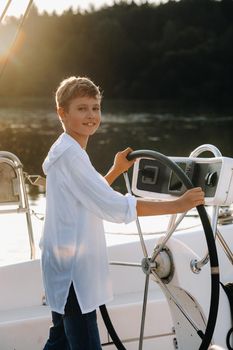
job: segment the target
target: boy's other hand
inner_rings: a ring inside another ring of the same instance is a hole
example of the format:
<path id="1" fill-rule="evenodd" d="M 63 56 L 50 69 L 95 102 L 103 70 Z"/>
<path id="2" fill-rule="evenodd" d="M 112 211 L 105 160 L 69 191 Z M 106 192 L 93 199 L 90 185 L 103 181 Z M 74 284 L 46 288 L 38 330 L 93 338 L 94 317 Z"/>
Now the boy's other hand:
<path id="1" fill-rule="evenodd" d="M 115 171 L 116 171 L 120 174 L 123 174 L 121 173 L 125 172 L 134 164 L 135 160 L 130 161 L 127 159 L 127 155 L 133 151 L 132 148 L 129 147 L 124 150 L 119 152 L 115 155 L 113 167 Z"/>
<path id="2" fill-rule="evenodd" d="M 201 187 L 197 187 L 186 191 L 179 199 L 177 199 L 179 210 L 179 212 L 185 212 L 195 207 L 200 205 L 204 205 L 204 193 Z"/>

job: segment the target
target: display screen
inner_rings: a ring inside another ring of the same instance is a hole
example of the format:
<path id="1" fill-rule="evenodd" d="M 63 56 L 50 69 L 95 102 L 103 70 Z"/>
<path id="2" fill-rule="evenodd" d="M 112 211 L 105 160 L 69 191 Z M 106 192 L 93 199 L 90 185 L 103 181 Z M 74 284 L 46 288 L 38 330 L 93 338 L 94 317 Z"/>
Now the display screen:
<path id="1" fill-rule="evenodd" d="M 176 174 L 172 171 L 170 176 L 169 185 L 168 187 L 169 191 L 181 191 L 182 186 L 183 184 L 180 179 L 176 176 Z M 184 172 L 186 168 L 186 164 L 185 162 L 181 162 L 176 164 L 183 170 Z"/>
<path id="2" fill-rule="evenodd" d="M 142 183 L 147 184 L 156 184 L 158 176 L 159 170 L 160 169 L 156 166 L 150 166 L 146 165 L 142 171 L 141 173 L 142 177 Z"/>

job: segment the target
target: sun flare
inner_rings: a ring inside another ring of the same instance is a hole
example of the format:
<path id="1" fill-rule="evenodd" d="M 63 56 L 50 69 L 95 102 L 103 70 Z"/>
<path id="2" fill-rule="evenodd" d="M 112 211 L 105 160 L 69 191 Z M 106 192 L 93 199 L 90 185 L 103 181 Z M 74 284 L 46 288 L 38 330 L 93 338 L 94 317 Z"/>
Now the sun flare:
<path id="1" fill-rule="evenodd" d="M 12 1 L 7 11 L 7 16 L 13 16 L 18 17 L 24 13 L 26 9 L 28 2 L 27 0 L 24 0 L 20 1 Z M 0 2 L 0 13 L 2 13 L 6 5 L 7 1 L 5 0 Z"/>
<path id="2" fill-rule="evenodd" d="M 83 10 L 87 10 L 92 6 L 97 9 L 104 5 L 110 6 L 114 4 L 113 3 L 118 1 L 110 0 L 58 0 L 60 1 L 52 0 L 34 0 L 34 5 L 38 8 L 39 13 L 44 13 L 42 12 L 46 11 L 51 14 L 54 10 L 58 14 L 62 14 L 62 12 L 70 8 Z M 18 17 L 23 14 L 28 4 L 28 0 L 20 0 L 22 1 L 14 0 L 11 4 L 7 12 L 7 16 L 13 16 Z M 0 3 L 0 12 L 1 14 L 6 4 L 7 0 L 2 0 Z M 148 0 L 148 3 L 159 3 L 165 2 L 168 0 Z M 143 0 L 135 0 L 136 3 L 141 3 Z"/>

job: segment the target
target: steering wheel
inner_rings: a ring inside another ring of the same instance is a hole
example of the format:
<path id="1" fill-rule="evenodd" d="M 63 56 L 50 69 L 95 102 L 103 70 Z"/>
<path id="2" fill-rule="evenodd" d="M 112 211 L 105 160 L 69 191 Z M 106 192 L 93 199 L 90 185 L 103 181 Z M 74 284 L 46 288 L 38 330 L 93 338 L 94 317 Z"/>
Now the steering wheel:
<path id="1" fill-rule="evenodd" d="M 211 286 L 210 305 L 208 318 L 206 328 L 204 334 L 201 330 L 194 327 L 201 340 L 201 344 L 198 350 L 207 350 L 210 344 L 214 331 L 217 317 L 219 300 L 219 268 L 218 259 L 214 236 L 212 228 L 207 214 L 204 205 L 201 205 L 196 208 L 200 217 L 204 232 L 208 250 L 210 264 L 211 282 Z M 149 279 L 150 275 L 153 275 L 160 285 L 163 283 L 154 270 L 155 259 L 162 250 L 161 246 L 164 246 L 171 234 L 157 248 L 151 258 L 149 258 L 146 249 L 143 236 L 141 232 L 139 222 L 136 223 L 139 229 L 140 240 L 144 256 L 142 263 L 142 268 L 146 275 L 144 294 L 142 318 L 141 319 L 141 327 L 139 345 L 139 350 L 143 349 L 142 348 L 144 329 L 145 318 L 147 299 Z M 139 150 L 131 152 L 127 157 L 129 161 L 138 158 L 149 158 L 154 159 L 160 162 L 164 165 L 170 168 L 183 183 L 188 190 L 194 187 L 192 183 L 186 174 L 179 166 L 166 156 L 153 150 Z M 181 312 L 185 315 L 185 311 L 179 303 L 177 304 Z M 185 213 L 181 219 L 176 222 L 174 229 L 176 228 L 185 215 Z M 126 184 L 127 186 L 127 179 L 125 175 Z"/>

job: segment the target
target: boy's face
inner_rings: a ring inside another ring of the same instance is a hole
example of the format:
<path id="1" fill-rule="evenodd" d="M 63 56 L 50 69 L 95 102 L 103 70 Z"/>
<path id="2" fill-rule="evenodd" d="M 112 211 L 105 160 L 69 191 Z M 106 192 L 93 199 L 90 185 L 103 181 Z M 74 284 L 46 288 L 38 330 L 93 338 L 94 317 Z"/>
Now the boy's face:
<path id="1" fill-rule="evenodd" d="M 66 132 L 71 135 L 78 139 L 88 137 L 91 135 L 93 135 L 98 128 L 100 124 L 101 118 L 101 109 L 100 104 L 101 100 L 97 96 L 96 98 L 86 96 L 82 97 L 77 97 L 70 101 L 68 110 L 64 110 L 63 108 L 58 108 L 58 113 L 60 116 L 64 125 Z"/>

